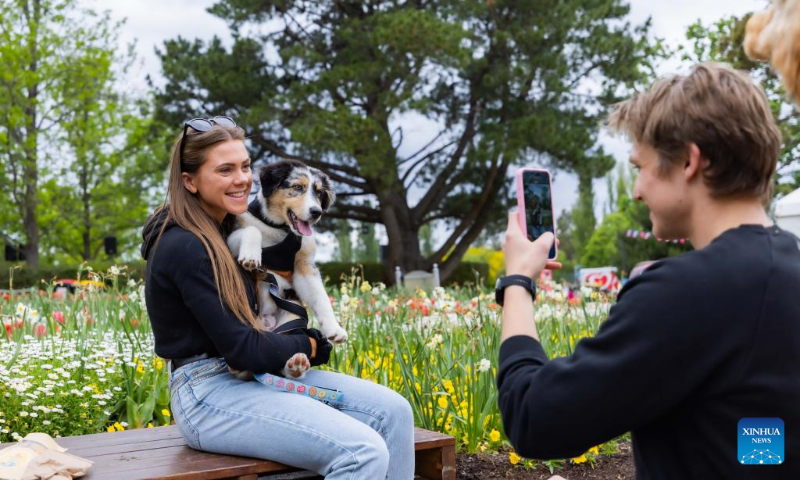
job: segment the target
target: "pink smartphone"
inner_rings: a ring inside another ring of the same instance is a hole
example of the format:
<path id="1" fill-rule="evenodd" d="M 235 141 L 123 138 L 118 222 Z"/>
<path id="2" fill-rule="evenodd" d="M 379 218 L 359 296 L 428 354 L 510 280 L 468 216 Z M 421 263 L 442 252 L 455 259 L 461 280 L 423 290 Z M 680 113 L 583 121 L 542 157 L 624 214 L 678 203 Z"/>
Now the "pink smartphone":
<path id="1" fill-rule="evenodd" d="M 556 235 L 554 210 L 552 199 L 552 189 L 551 176 L 549 170 L 524 168 L 517 171 L 516 176 L 518 211 L 520 226 L 532 242 L 548 230 Z M 554 260 L 557 258 L 557 247 L 555 241 L 547 258 Z"/>

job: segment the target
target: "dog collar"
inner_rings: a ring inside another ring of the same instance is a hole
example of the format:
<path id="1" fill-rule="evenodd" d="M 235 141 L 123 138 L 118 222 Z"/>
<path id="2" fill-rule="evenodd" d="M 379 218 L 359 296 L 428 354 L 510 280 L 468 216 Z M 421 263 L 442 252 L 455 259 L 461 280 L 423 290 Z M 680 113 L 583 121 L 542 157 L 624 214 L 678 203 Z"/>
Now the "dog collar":
<path id="1" fill-rule="evenodd" d="M 286 224 L 277 224 L 273 222 L 268 219 L 263 215 L 261 207 L 261 203 L 255 198 L 248 206 L 248 212 L 262 222 L 269 226 L 274 228 L 283 230 L 291 234 L 292 233 L 289 226 Z"/>

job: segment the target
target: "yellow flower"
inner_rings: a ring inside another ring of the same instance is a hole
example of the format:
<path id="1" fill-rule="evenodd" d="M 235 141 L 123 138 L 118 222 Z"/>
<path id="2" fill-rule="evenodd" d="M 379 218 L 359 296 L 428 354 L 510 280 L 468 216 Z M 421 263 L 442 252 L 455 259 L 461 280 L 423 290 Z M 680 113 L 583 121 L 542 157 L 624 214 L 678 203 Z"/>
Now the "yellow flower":
<path id="1" fill-rule="evenodd" d="M 596 456 L 599 454 L 599 450 L 597 446 L 593 446 L 595 447 L 590 448 L 589 452 Z"/>
<path id="2" fill-rule="evenodd" d="M 115 431 L 115 427 L 113 425 L 108 427 L 107 428 L 107 432 L 113 432 Z"/>
<path id="3" fill-rule="evenodd" d="M 372 288 L 369 282 L 365 281 L 361 284 L 360 290 L 364 293 L 370 292 Z"/>
<path id="4" fill-rule="evenodd" d="M 582 454 L 580 457 L 576 457 L 571 460 L 576 464 L 578 464 L 583 463 L 587 461 L 585 454 Z"/>
<path id="5" fill-rule="evenodd" d="M 445 409 L 448 407 L 448 403 L 447 399 L 443 396 L 439 396 L 437 402 L 440 408 Z"/>
<path id="6" fill-rule="evenodd" d="M 161 414 L 166 417 L 170 417 L 171 415 L 170 411 L 167 409 L 162 409 Z"/>
<path id="7" fill-rule="evenodd" d="M 143 373 L 141 374 L 145 373 L 145 370 L 140 366 L 138 366 L 136 370 L 139 373 Z"/>
<path id="8" fill-rule="evenodd" d="M 490 433 L 489 437 L 492 442 L 498 442 L 500 439 L 500 432 L 495 429 L 493 429 Z"/>
<path id="9" fill-rule="evenodd" d="M 521 459 L 522 458 L 515 453 L 516 452 L 511 452 L 509 455 L 509 460 L 511 464 L 515 465 L 519 463 Z"/>
<path id="10" fill-rule="evenodd" d="M 117 431 L 123 431 L 124 429 L 124 428 L 119 422 L 115 422 L 113 426 Z"/>
<path id="11" fill-rule="evenodd" d="M 151 424 L 153 423 L 148 423 L 147 426 L 147 428 L 153 428 L 155 427 Z"/>

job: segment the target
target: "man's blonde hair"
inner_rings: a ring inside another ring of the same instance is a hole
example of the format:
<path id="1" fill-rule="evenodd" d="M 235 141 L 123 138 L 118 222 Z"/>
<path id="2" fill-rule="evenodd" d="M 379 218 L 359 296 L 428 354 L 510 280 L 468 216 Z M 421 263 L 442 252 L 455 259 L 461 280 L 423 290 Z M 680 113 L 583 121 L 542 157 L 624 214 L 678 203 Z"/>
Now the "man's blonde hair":
<path id="1" fill-rule="evenodd" d="M 650 145 L 659 153 L 659 173 L 667 174 L 674 165 L 686 160 L 690 143 L 695 143 L 710 165 L 702 172 L 713 197 L 726 197 L 739 196 L 767 198 L 771 196 L 771 188 L 781 144 L 781 135 L 771 113 L 765 94 L 746 74 L 720 63 L 703 63 L 694 67 L 688 76 L 676 75 L 656 81 L 649 90 L 616 105 L 609 117 L 608 123 L 611 130 L 626 133 L 634 142 Z"/>

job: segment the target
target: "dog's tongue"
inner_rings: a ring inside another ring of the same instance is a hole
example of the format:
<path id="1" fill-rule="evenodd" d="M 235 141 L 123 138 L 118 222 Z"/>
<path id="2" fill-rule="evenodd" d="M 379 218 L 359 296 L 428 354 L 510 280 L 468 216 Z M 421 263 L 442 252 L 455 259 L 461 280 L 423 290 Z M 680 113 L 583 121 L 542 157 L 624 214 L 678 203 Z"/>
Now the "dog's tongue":
<path id="1" fill-rule="evenodd" d="M 297 228 L 300 233 L 305 236 L 309 236 L 312 235 L 312 230 L 311 230 L 309 222 L 302 221 L 298 219 L 296 223 Z"/>

